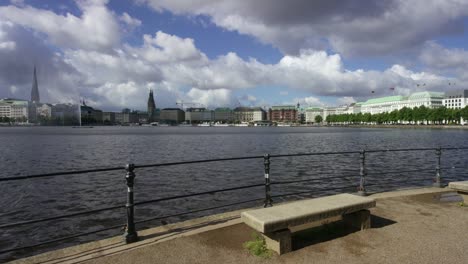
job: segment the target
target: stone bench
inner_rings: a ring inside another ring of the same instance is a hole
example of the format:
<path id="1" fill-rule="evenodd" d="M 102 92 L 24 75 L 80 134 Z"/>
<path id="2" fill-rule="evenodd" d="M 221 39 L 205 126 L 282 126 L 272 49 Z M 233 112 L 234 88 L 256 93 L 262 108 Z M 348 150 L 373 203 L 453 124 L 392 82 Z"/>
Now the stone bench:
<path id="1" fill-rule="evenodd" d="M 468 193 L 468 181 L 460 181 L 456 182 L 450 182 L 448 186 L 450 188 L 459 192 L 466 193 Z"/>
<path id="2" fill-rule="evenodd" d="M 338 216 L 342 216 L 345 223 L 361 229 L 365 229 L 370 228 L 370 213 L 368 209 L 376 206 L 375 200 L 370 198 L 349 194 L 341 194 L 337 195 L 299 201 L 289 203 L 272 207 L 259 209 L 243 212 L 241 216 L 243 222 L 257 231 L 263 234 L 268 248 L 275 250 L 279 255 L 292 251 L 291 232 L 290 228 L 297 226 Z"/>

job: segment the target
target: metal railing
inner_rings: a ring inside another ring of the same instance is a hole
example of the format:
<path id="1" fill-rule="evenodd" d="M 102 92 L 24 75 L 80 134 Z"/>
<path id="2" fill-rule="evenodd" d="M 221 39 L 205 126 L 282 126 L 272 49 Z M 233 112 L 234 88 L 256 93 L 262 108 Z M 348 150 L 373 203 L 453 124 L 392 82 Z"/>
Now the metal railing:
<path id="1" fill-rule="evenodd" d="M 452 150 L 468 150 L 468 147 L 439 147 L 436 148 L 381 149 L 353 151 L 283 154 L 256 156 L 252 156 L 185 161 L 180 162 L 160 163 L 142 165 L 128 164 L 124 167 L 115 167 L 47 173 L 41 174 L 0 178 L 0 183 L 32 179 L 47 178 L 69 175 L 73 175 L 100 172 L 112 172 L 125 170 L 125 175 L 127 191 L 127 200 L 126 204 L 95 209 L 87 211 L 60 215 L 5 224 L 0 224 L 0 229 L 10 228 L 61 219 L 87 215 L 118 209 L 126 209 L 126 223 L 112 226 L 105 228 L 41 242 L 36 244 L 4 250 L 0 250 L 0 254 L 27 249 L 97 233 L 125 227 L 124 239 L 125 243 L 130 243 L 140 240 L 135 225 L 152 221 L 217 209 L 255 202 L 263 200 L 263 207 L 273 206 L 273 198 L 277 198 L 296 195 L 308 194 L 312 191 L 305 191 L 275 195 L 271 194 L 272 185 L 277 185 L 307 182 L 320 182 L 325 179 L 330 180 L 344 178 L 340 176 L 283 181 L 271 181 L 270 174 L 271 159 L 289 157 L 314 156 L 341 155 L 359 155 L 359 181 L 356 185 L 357 194 L 365 196 L 367 192 L 366 187 L 374 185 L 365 183 L 368 175 L 366 164 L 367 154 L 372 153 L 399 152 L 428 151 L 435 151 L 436 159 L 436 168 L 426 168 L 414 170 L 381 172 L 380 174 L 403 173 L 429 171 L 435 171 L 433 187 L 443 187 L 442 180 L 442 170 L 456 167 L 441 168 L 441 162 L 442 152 Z M 135 202 L 134 197 L 134 180 L 136 176 L 135 170 L 145 168 L 151 168 L 217 162 L 222 162 L 244 160 L 263 159 L 264 183 L 253 184 L 180 195 Z M 135 221 L 135 206 L 191 197 L 252 188 L 264 187 L 264 198 L 251 199 L 173 214 L 149 218 Z M 346 188 L 326 188 L 330 191 L 341 190 Z"/>

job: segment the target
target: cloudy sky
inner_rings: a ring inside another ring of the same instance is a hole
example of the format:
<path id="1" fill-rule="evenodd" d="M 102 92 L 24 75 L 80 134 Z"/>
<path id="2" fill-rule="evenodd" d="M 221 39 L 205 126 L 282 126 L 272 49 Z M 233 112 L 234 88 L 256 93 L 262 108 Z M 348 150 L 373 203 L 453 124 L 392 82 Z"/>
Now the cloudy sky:
<path id="1" fill-rule="evenodd" d="M 207 107 L 245 105 L 265 106 L 298 103 L 312 106 L 345 104 L 373 97 L 427 90 L 440 91 L 468 88 L 468 36 L 465 29 L 468 25 L 468 0 L 393 0 L 381 1 L 359 0 L 326 0 L 320 1 L 298 0 L 264 0 L 248 1 L 226 0 L 72 0 L 51 1 L 41 0 L 0 0 L 0 97 L 29 98 L 34 64 L 37 68 L 41 98 L 45 102 L 77 102 L 83 96 L 89 104 L 105 110 L 117 110 L 122 108 L 145 109 L 148 89 L 155 90 L 157 107 L 174 107 L 176 101 L 199 103 Z"/>

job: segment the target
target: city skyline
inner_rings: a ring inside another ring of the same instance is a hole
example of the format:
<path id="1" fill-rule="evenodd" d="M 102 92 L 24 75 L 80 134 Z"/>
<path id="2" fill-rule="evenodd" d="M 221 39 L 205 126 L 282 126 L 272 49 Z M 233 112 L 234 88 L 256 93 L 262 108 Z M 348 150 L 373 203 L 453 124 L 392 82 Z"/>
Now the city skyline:
<path id="1" fill-rule="evenodd" d="M 384 4 L 351 1 L 343 6 L 338 3 L 295 1 L 286 6 L 280 1 L 269 5 L 259 0 L 257 4 L 226 1 L 215 3 L 203 1 L 197 7 L 189 2 L 177 4 L 154 1 L 63 1 L 58 4 L 54 1 L 17 1 L 0 1 L 0 97 L 29 98 L 31 75 L 36 64 L 42 102 L 56 102 L 77 103 L 81 94 L 89 104 L 103 109 L 118 110 L 123 108 L 144 109 L 149 88 L 154 91 L 159 108 L 174 107 L 178 101 L 199 103 L 211 108 L 223 106 L 267 106 L 299 103 L 314 106 L 331 106 L 345 104 L 393 94 L 404 95 L 420 91 L 445 91 L 466 89 L 468 77 L 466 73 L 468 53 L 464 46 L 467 36 L 464 27 L 467 21 L 468 4 L 442 1 L 427 5 L 417 0 L 408 5 L 398 1 L 388 1 Z"/>

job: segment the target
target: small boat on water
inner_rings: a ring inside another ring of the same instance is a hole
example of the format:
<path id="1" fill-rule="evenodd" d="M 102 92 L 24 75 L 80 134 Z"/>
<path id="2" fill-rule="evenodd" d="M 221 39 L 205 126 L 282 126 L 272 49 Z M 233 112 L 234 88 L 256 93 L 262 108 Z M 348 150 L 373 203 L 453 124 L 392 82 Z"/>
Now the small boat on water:
<path id="1" fill-rule="evenodd" d="M 217 127 L 227 127 L 231 125 L 228 124 L 216 123 L 212 126 Z"/>
<path id="2" fill-rule="evenodd" d="M 211 123 L 206 122 L 204 123 L 198 124 L 198 126 L 203 127 L 211 127 Z"/>

